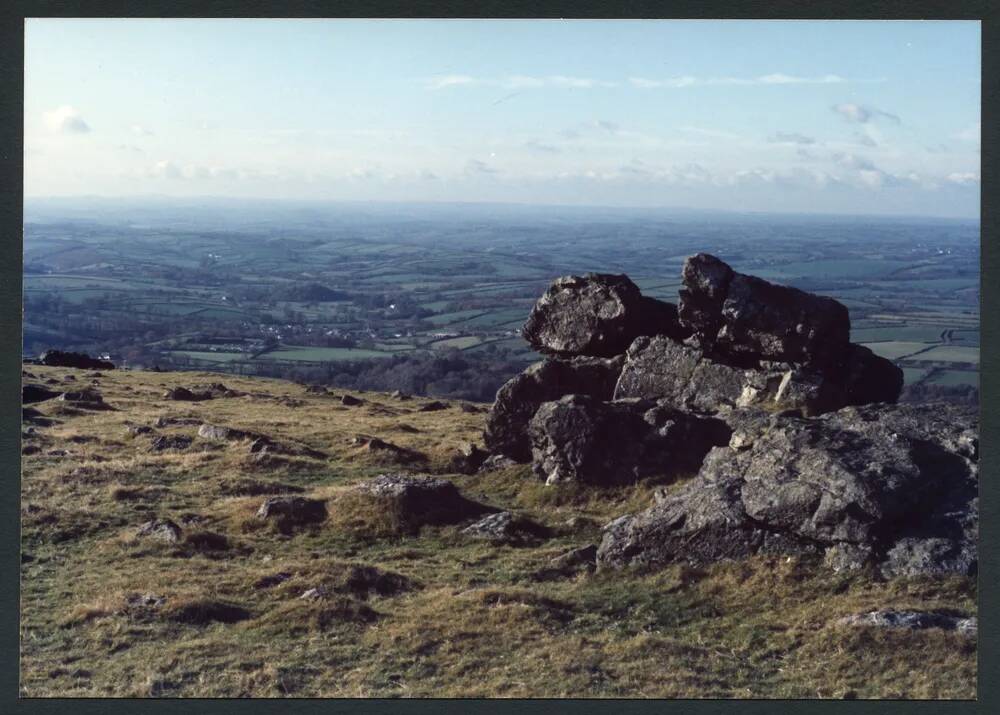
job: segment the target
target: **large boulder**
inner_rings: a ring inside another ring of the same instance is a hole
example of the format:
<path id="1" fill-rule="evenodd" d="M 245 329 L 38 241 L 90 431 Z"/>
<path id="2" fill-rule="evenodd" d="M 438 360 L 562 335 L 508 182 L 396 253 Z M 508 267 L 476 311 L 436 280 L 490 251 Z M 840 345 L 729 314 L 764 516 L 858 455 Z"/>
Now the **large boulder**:
<path id="1" fill-rule="evenodd" d="M 697 416 L 646 400 L 627 400 L 603 402 L 587 396 L 569 395 L 559 400 L 542 404 L 528 426 L 532 445 L 533 471 L 548 484 L 571 482 L 608 485 L 630 483 L 655 474 L 696 473 L 703 457 L 712 446 L 729 443 L 730 431 L 723 421 Z"/>
<path id="2" fill-rule="evenodd" d="M 501 387 L 487 417 L 483 441 L 490 452 L 503 455 L 521 463 L 531 461 L 531 445 L 527 432 L 528 424 L 541 404 L 569 394 L 587 395 L 599 400 L 610 400 L 625 358 L 619 357 L 609 359 L 580 357 L 571 359 L 548 359 L 532 365 Z"/>
<path id="3" fill-rule="evenodd" d="M 709 451 L 698 476 L 645 512 L 617 520 L 605 531 L 598 562 L 611 568 L 631 564 L 662 564 L 677 561 L 707 561 L 765 551 L 796 553 L 826 549 L 836 550 L 834 561 L 843 563 L 845 546 L 855 555 L 869 553 L 887 576 L 927 573 L 974 573 L 976 569 L 978 458 L 977 417 L 969 408 L 947 405 L 877 405 L 847 408 L 814 419 L 752 412 L 732 417 L 730 446 Z"/>
<path id="4" fill-rule="evenodd" d="M 675 407 L 708 413 L 715 413 L 737 407 L 759 406 L 773 411 L 798 410 L 808 416 L 836 410 L 848 405 L 875 402 L 896 402 L 902 387 L 902 370 L 862 346 L 850 345 L 842 352 L 839 364 L 824 371 L 782 362 L 760 361 L 755 368 L 735 366 L 718 357 L 708 357 L 698 348 L 677 342 L 663 336 L 640 337 L 630 346 L 614 392 L 615 399 L 635 397 L 666 400 Z"/>
<path id="5" fill-rule="evenodd" d="M 635 338 L 641 335 L 667 334 L 679 339 L 686 334 L 677 319 L 676 306 L 643 296 L 638 287 L 625 275 L 603 274 L 588 274 L 584 276 L 567 276 L 556 279 L 534 306 L 522 330 L 523 336 L 534 348 L 543 353 L 560 356 L 586 356 L 609 357 L 623 353 Z"/>
<path id="6" fill-rule="evenodd" d="M 93 358 L 83 353 L 70 352 L 66 352 L 58 350 L 48 350 L 41 354 L 38 361 L 41 364 L 50 366 L 80 368 L 81 369 L 114 369 L 114 364 L 108 361 Z"/>
<path id="7" fill-rule="evenodd" d="M 682 270 L 682 286 L 678 311 L 680 323 L 690 329 L 698 344 L 705 350 L 748 360 L 760 359 L 808 365 L 824 365 L 827 359 L 838 356 L 849 344 L 850 321 L 847 308 L 834 299 L 771 283 L 755 277 L 737 273 L 716 257 L 706 254 L 698 254 L 687 259 Z"/>
<path id="8" fill-rule="evenodd" d="M 667 400 L 673 407 L 713 413 L 727 406 L 735 407 L 745 387 L 744 370 L 704 358 L 700 350 L 663 336 L 637 338 L 629 348 L 621 373 L 614 389 L 614 399 L 638 398 Z"/>

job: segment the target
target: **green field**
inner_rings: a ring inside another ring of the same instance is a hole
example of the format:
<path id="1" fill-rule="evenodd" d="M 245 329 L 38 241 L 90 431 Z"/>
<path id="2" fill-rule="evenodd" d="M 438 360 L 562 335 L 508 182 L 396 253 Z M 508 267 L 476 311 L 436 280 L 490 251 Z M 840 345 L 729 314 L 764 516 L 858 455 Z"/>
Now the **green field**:
<path id="1" fill-rule="evenodd" d="M 185 356 L 195 360 L 219 363 L 235 362 L 247 359 L 249 355 L 248 353 L 201 351 L 194 351 L 176 350 L 170 351 L 170 355 Z"/>
<path id="2" fill-rule="evenodd" d="M 897 341 L 884 341 L 864 345 L 876 354 L 891 360 L 896 360 L 919 351 L 924 350 L 930 346 L 926 343 Z"/>
<path id="3" fill-rule="evenodd" d="M 944 386 L 953 386 L 968 385 L 979 388 L 979 373 L 974 371 L 945 370 L 935 373 L 927 382 L 930 384 Z"/>
<path id="4" fill-rule="evenodd" d="M 942 346 L 936 347 L 929 351 L 918 356 L 918 359 L 925 360 L 970 363 L 979 364 L 980 352 L 978 347 L 969 347 L 953 345 Z"/>
<path id="5" fill-rule="evenodd" d="M 473 347 L 481 343 L 482 339 L 477 336 L 460 336 L 436 341 L 429 344 L 431 348 L 440 349 L 447 349 L 456 348 L 462 350 Z"/>
<path id="6" fill-rule="evenodd" d="M 902 367 L 904 378 L 904 385 L 909 385 L 917 383 L 927 376 L 929 369 L 919 368 Z"/>
<path id="7" fill-rule="evenodd" d="M 861 343 L 869 343 L 885 341 L 939 342 L 944 328 L 939 328 L 920 326 L 898 325 L 900 326 L 869 327 L 855 328 L 851 330 L 851 341 Z"/>
<path id="8" fill-rule="evenodd" d="M 429 317 L 427 321 L 437 326 L 441 326 L 446 325 L 482 315 L 489 311 L 481 309 L 473 309 L 441 314 Z"/>
<path id="9" fill-rule="evenodd" d="M 334 348 L 328 347 L 294 346 L 290 345 L 259 355 L 256 360 L 281 361 L 328 362 L 392 357 L 392 353 L 383 351 L 352 348 Z"/>

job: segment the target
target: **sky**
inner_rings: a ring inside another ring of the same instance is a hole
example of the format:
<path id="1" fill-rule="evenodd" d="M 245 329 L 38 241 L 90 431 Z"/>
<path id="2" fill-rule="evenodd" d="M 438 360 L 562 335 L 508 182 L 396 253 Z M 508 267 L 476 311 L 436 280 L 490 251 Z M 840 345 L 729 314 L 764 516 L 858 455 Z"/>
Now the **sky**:
<path id="1" fill-rule="evenodd" d="M 980 25 L 969 21 L 769 21 L 150 20 L 28 19 L 25 32 L 25 196 L 151 196 L 510 203 L 665 207 L 746 211 L 978 217 L 980 182 Z"/>

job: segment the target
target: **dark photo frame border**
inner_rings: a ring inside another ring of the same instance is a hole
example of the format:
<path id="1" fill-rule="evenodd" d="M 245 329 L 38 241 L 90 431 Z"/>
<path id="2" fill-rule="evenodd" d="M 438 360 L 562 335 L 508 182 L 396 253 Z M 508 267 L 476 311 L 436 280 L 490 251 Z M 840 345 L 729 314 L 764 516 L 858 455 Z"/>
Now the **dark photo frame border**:
<path id="1" fill-rule="evenodd" d="M 1000 569 L 1000 481 L 1000 420 L 994 407 L 1000 380 L 997 289 L 1000 266 L 997 217 L 1000 207 L 995 133 L 1000 85 L 996 47 L 1000 26 L 1000 2 L 952 0 L 813 1 L 712 0 L 667 2 L 535 1 L 437 2 L 289 0 L 285 2 L 209 0 L 79 1 L 8 2 L 0 12 L 0 232 L 0 468 L 7 494 L 0 502 L 0 712 L 151 713 L 169 712 L 392 713 L 494 713 L 603 712 L 621 715 L 664 713 L 851 713 L 1000 713 L 1000 668 L 997 649 L 1000 608 L 997 579 Z M 982 28 L 982 104 L 981 185 L 981 318 L 982 354 L 980 367 L 981 459 L 978 673 L 978 701 L 645 700 L 315 700 L 237 700 L 19 699 L 19 589 L 20 417 L 19 410 L 22 268 L 24 21 L 25 17 L 280 17 L 539 18 L 806 19 L 823 20 L 868 19 L 979 20 Z"/>

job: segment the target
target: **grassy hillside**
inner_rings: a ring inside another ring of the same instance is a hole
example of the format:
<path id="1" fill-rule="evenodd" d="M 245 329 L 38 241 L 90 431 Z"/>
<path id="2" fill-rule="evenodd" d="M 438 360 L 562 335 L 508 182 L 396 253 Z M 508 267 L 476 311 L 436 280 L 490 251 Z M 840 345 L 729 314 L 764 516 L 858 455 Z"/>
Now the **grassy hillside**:
<path id="1" fill-rule="evenodd" d="M 835 625 L 840 615 L 886 607 L 975 611 L 975 582 L 962 578 L 879 581 L 869 574 L 836 575 L 802 559 L 762 558 L 698 569 L 681 565 L 655 573 L 599 573 L 544 579 L 538 573 L 554 557 L 576 546 L 598 542 L 600 524 L 651 503 L 653 483 L 615 490 L 544 487 L 525 466 L 474 476 L 448 475 L 468 498 L 521 513 L 553 529 L 553 537 L 525 547 L 497 546 L 459 534 L 462 526 L 426 527 L 417 535 L 396 535 L 381 514 L 360 511 L 346 494 L 351 485 L 369 476 L 405 469 L 350 441 L 363 433 L 427 455 L 422 471 L 447 475 L 449 459 L 462 441 L 479 439 L 485 414 L 459 408 L 419 413 L 420 399 L 401 401 L 384 394 L 362 394 L 362 406 L 345 407 L 336 396 L 307 393 L 301 386 L 282 381 L 225 376 L 226 387 L 249 394 L 200 402 L 171 402 L 160 397 L 169 387 L 202 387 L 220 379 L 207 373 L 110 372 L 91 378 L 88 371 L 27 366 L 36 378 L 70 390 L 95 381 L 112 411 L 84 411 L 53 399 L 34 406 L 54 423 L 28 427 L 22 477 L 21 696 L 382 697 L 604 697 L 973 698 L 976 678 L 976 640 L 938 630 L 898 632 Z M 278 488 L 328 500 L 329 518 L 320 525 L 285 535 L 253 518 L 267 491 Z M 202 421 L 259 432 L 285 443 L 322 452 L 323 456 L 252 455 L 244 443 L 211 442 L 196 435 Z M 185 538 L 175 545 L 136 537 L 136 527 L 156 516 L 184 525 Z M 155 434 L 194 438 L 184 451 L 152 451 L 150 434 L 129 435 L 128 426 L 152 425 L 160 418 L 173 421 Z M 299 596 L 320 584 L 332 588 L 337 597 L 312 602 Z"/>

